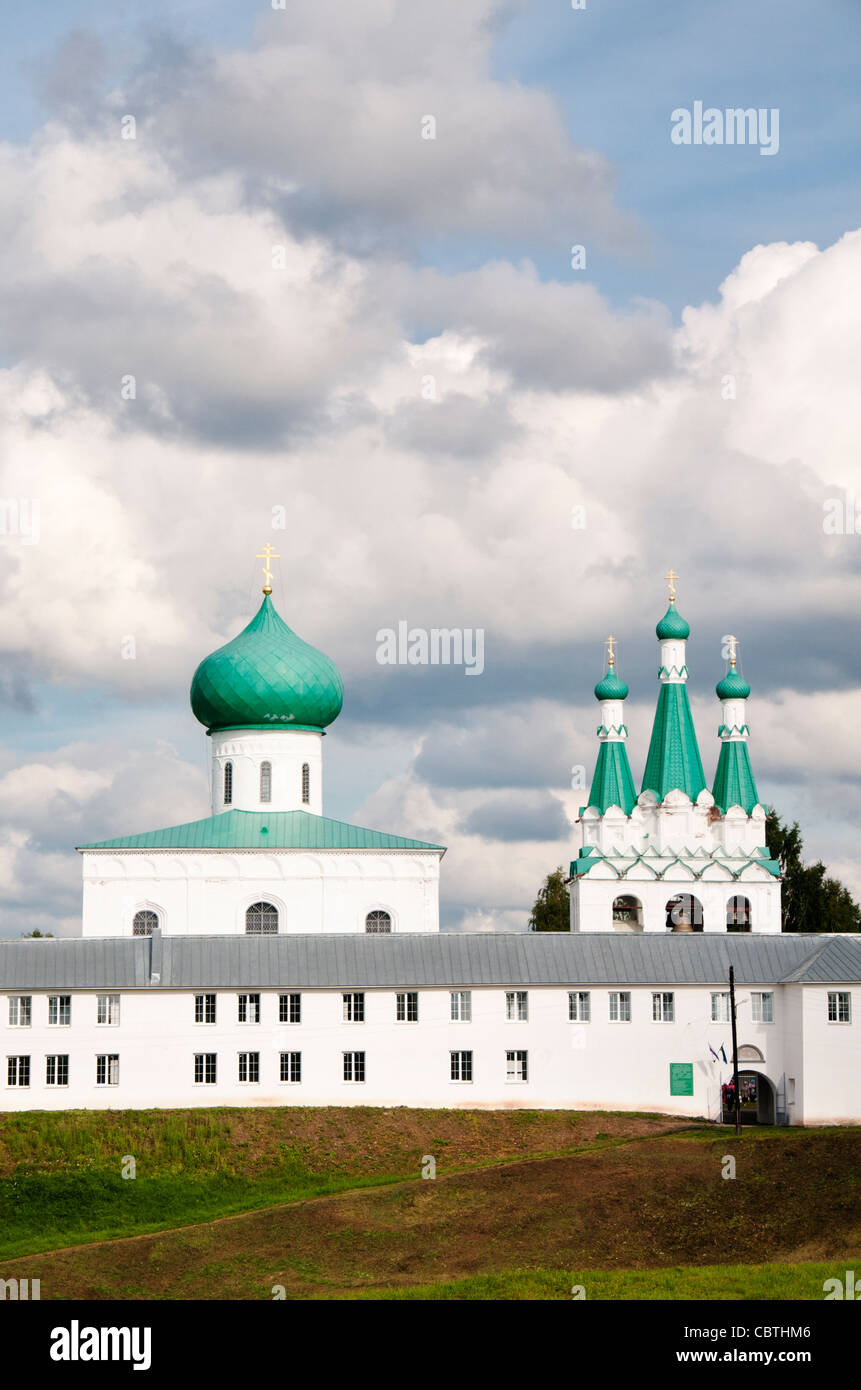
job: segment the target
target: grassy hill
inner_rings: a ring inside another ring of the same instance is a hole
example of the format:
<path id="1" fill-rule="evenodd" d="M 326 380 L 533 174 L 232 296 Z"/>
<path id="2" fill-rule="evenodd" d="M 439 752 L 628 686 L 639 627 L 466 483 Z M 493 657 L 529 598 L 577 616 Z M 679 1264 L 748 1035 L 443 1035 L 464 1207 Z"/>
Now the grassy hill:
<path id="1" fill-rule="evenodd" d="M 589 1297 L 821 1297 L 822 1280 L 861 1256 L 861 1130 L 748 1130 L 740 1137 L 712 1128 L 692 1129 L 661 1117 L 562 1112 L 474 1112 L 336 1108 L 300 1110 L 34 1114 L 0 1117 L 0 1275 L 42 1279 L 42 1297 L 266 1299 L 279 1284 L 288 1298 L 571 1298 L 571 1284 L 584 1283 Z M 737 1158 L 737 1178 L 721 1178 L 723 1155 Z M 436 1180 L 420 1177 L 425 1155 L 436 1158 Z M 135 1180 L 120 1177 L 125 1155 L 136 1157 Z"/>

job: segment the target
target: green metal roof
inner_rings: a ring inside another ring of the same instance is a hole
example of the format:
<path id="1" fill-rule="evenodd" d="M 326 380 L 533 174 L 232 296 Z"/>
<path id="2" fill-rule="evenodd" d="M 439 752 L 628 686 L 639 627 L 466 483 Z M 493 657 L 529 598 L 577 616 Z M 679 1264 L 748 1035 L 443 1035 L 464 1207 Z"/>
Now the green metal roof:
<path id="1" fill-rule="evenodd" d="M 651 790 L 662 801 L 669 791 L 677 789 L 686 793 L 693 802 L 706 785 L 685 683 L 665 682 L 660 690 L 642 786 L 642 791 Z"/>
<path id="2" fill-rule="evenodd" d="M 748 815 L 759 802 L 758 794 L 750 761 L 747 743 L 741 740 L 727 740 L 722 743 L 714 782 L 713 793 L 716 805 L 724 813 L 732 806 L 741 806 Z"/>
<path id="3" fill-rule="evenodd" d="M 343 686 L 339 672 L 329 657 L 301 639 L 278 615 L 267 593 L 255 617 L 237 637 L 204 659 L 197 668 L 192 681 L 190 696 L 194 715 L 209 731 L 236 728 L 323 729 L 337 717 L 343 703 Z"/>
<path id="4" fill-rule="evenodd" d="M 444 850 L 443 846 L 363 828 L 304 811 L 276 812 L 255 812 L 231 810 L 190 823 L 78 846 L 79 850 L 185 850 L 281 849 L 334 850 L 343 849 Z"/>
<path id="5" fill-rule="evenodd" d="M 619 806 L 628 816 L 636 803 L 637 796 L 631 772 L 625 744 L 619 741 L 604 740 L 600 745 L 595 772 L 589 798 L 589 806 L 596 808 L 603 813 L 611 806 Z"/>

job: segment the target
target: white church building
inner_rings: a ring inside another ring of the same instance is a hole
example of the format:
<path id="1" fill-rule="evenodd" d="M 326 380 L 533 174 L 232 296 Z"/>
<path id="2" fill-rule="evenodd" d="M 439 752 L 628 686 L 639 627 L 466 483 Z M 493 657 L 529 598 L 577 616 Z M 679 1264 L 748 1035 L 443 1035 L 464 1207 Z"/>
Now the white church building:
<path id="1" fill-rule="evenodd" d="M 344 689 L 335 663 L 294 634 L 273 607 L 268 569 L 262 605 L 245 630 L 198 665 L 191 686 L 191 708 L 211 739 L 211 812 L 197 821 L 80 846 L 84 888 L 81 938 L 0 942 L 1 1103 L 7 1110 L 295 1104 L 637 1110 L 719 1120 L 732 1062 L 728 972 L 734 966 L 744 1119 L 793 1124 L 858 1123 L 861 1112 L 861 936 L 781 934 L 780 869 L 765 849 L 765 809 L 759 801 L 748 752 L 747 697 L 733 640 L 728 670 L 718 684 L 720 749 L 711 792 L 706 783 L 687 693 L 687 624 L 671 602 L 659 625 L 660 682 L 654 727 L 639 795 L 628 763 L 623 684 L 610 638 L 607 671 L 594 690 L 600 706 L 599 751 L 589 799 L 578 820 L 579 851 L 570 868 L 570 933 L 458 933 L 439 930 L 440 845 L 335 821 L 323 815 L 322 752 L 325 730 L 340 713 Z"/>

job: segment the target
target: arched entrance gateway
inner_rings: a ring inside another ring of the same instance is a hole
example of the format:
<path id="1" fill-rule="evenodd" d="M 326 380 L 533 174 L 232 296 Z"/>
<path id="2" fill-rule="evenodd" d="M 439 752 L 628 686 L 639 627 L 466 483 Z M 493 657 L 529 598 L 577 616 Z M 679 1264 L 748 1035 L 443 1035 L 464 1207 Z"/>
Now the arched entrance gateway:
<path id="1" fill-rule="evenodd" d="M 762 1072 L 743 1068 L 742 1063 L 761 1063 L 764 1059 L 759 1049 L 752 1045 L 743 1045 L 738 1048 L 740 1107 L 740 1120 L 742 1124 L 757 1124 L 774 1125 L 776 1121 L 776 1094 L 774 1084 Z M 722 1085 L 722 1123 L 733 1124 L 735 1117 L 734 1104 L 731 1083 Z"/>

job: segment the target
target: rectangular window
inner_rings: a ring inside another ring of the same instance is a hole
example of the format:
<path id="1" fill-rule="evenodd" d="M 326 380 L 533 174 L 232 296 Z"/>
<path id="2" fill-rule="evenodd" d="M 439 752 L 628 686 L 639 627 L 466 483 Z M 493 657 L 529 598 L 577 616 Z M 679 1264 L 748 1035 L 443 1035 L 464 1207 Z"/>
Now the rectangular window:
<path id="1" fill-rule="evenodd" d="M 568 996 L 569 1002 L 569 1021 L 590 1022 L 591 1014 L 590 992 L 577 992 L 571 991 Z"/>
<path id="2" fill-rule="evenodd" d="M 365 994 L 361 993 L 343 993 L 343 1020 L 349 1022 L 365 1022 Z"/>
<path id="3" fill-rule="evenodd" d="M 473 1082 L 473 1051 L 451 1051 L 450 1056 L 450 1080 L 456 1082 Z"/>
<path id="4" fill-rule="evenodd" d="M 615 1022 L 631 1022 L 631 993 L 627 991 L 609 992 L 609 1020 Z"/>
<path id="5" fill-rule="evenodd" d="M 528 995 L 526 991 L 507 991 L 506 996 L 506 1018 L 510 1021 L 526 1021 L 528 1017 Z"/>
<path id="6" fill-rule="evenodd" d="M 301 1022 L 301 995 L 297 993 L 279 995 L 279 1022 L 283 1024 L 297 1024 Z"/>
<path id="7" fill-rule="evenodd" d="M 753 1021 L 768 1023 L 774 1023 L 774 996 L 772 992 L 755 992 L 751 994 L 752 1014 Z"/>
<path id="8" fill-rule="evenodd" d="M 48 1020 L 50 1026 L 69 1026 L 71 1022 L 71 995 L 49 996 L 49 1015 Z"/>
<path id="9" fill-rule="evenodd" d="M 50 1055 L 46 1057 L 46 1085 L 64 1087 L 69 1085 L 69 1055 Z"/>
<path id="10" fill-rule="evenodd" d="M 280 1057 L 280 1078 L 282 1082 L 301 1083 L 301 1052 L 281 1052 Z"/>
<path id="11" fill-rule="evenodd" d="M 7 1061 L 7 1086 L 29 1087 L 30 1081 L 30 1056 L 8 1056 Z"/>
<path id="12" fill-rule="evenodd" d="M 256 993 L 238 994 L 238 1022 L 243 1023 L 260 1023 L 260 994 Z"/>
<path id="13" fill-rule="evenodd" d="M 471 990 L 455 991 L 450 992 L 451 1008 L 451 1021 L 471 1021 Z"/>
<path id="14" fill-rule="evenodd" d="M 345 1082 L 365 1082 L 365 1052 L 344 1052 L 343 1057 L 343 1077 Z"/>
<path id="15" fill-rule="evenodd" d="M 96 1060 L 96 1086 L 103 1086 L 107 1085 L 114 1086 L 119 1084 L 119 1055 L 97 1055 Z"/>
<path id="16" fill-rule="evenodd" d="M 730 997 L 729 992 L 711 992 L 711 1021 L 716 1022 L 731 1022 L 730 1009 Z"/>
<path id="17" fill-rule="evenodd" d="M 120 1019 L 120 997 L 117 993 L 109 995 L 97 995 L 97 1024 L 112 1026 L 119 1025 Z"/>
<path id="18" fill-rule="evenodd" d="M 418 992 L 413 992 L 397 993 L 396 1020 L 412 1022 L 418 1021 Z"/>
<path id="19" fill-rule="evenodd" d="M 849 991 L 828 991 L 828 1023 L 850 1024 L 851 1020 L 851 997 Z"/>
<path id="20" fill-rule="evenodd" d="M 511 1082 L 526 1082 L 528 1078 L 527 1061 L 527 1051 L 506 1051 L 506 1081 Z"/>
<path id="21" fill-rule="evenodd" d="M 259 1083 L 259 1052 L 240 1052 L 238 1056 L 238 1081 L 244 1083 Z"/>
<path id="22" fill-rule="evenodd" d="M 8 1021 L 10 1026 L 17 1027 L 31 1027 L 32 1015 L 32 996 L 10 996 L 8 1000 Z"/>
<path id="23" fill-rule="evenodd" d="M 216 1085 L 217 1069 L 217 1053 L 194 1054 L 194 1084 Z"/>
<path id="24" fill-rule="evenodd" d="M 674 994 L 670 992 L 653 992 L 652 997 L 653 1021 L 664 1022 L 674 1022 Z"/>
<path id="25" fill-rule="evenodd" d="M 212 993 L 195 994 L 195 1015 L 194 1020 L 196 1024 L 216 1024 L 216 995 Z"/>

